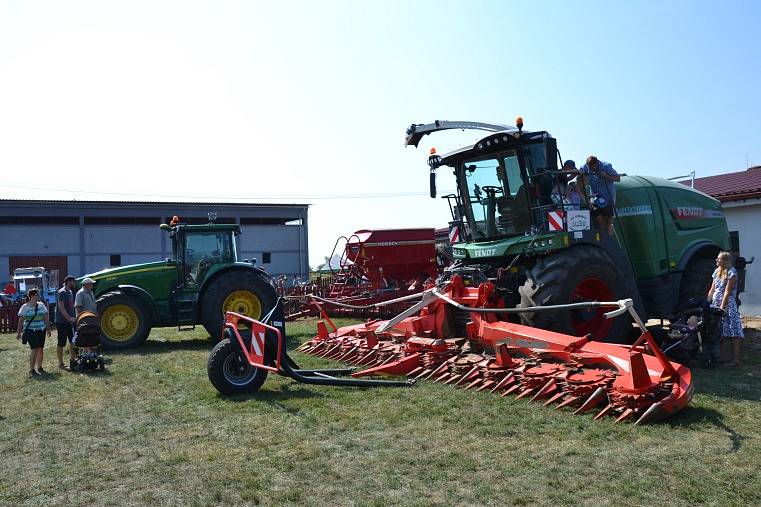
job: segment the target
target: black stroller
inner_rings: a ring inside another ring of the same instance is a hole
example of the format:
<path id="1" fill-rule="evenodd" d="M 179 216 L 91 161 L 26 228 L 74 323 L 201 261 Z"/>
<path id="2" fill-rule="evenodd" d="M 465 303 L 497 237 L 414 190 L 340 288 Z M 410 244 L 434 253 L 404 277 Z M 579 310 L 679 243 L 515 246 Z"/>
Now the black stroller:
<path id="1" fill-rule="evenodd" d="M 70 371 L 78 370 L 81 372 L 94 369 L 105 370 L 105 363 L 100 348 L 100 342 L 101 330 L 98 316 L 92 312 L 84 311 L 77 318 L 75 336 L 73 342 L 73 354 L 70 360 Z"/>
<path id="2" fill-rule="evenodd" d="M 710 367 L 715 365 L 720 356 L 721 320 L 725 312 L 718 308 L 712 307 L 707 300 L 692 298 L 676 308 L 674 317 L 670 320 L 666 335 L 663 340 L 662 350 L 670 357 L 686 365 L 691 359 L 696 359 L 702 367 Z"/>

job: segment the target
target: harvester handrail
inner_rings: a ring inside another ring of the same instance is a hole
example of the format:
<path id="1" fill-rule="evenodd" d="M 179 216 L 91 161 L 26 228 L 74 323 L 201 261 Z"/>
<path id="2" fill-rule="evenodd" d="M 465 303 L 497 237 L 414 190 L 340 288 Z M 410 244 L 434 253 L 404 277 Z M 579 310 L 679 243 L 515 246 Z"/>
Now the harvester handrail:
<path id="1" fill-rule="evenodd" d="M 586 308 L 615 308 L 617 309 L 603 314 L 608 319 L 616 317 L 628 311 L 643 333 L 646 331 L 645 325 L 634 309 L 633 301 L 631 298 L 615 301 L 589 301 L 574 303 L 555 305 L 532 306 L 511 308 L 499 308 L 469 307 L 458 303 L 446 295 L 434 288 L 431 293 L 440 298 L 458 309 L 474 313 L 528 313 L 548 311 L 568 310 Z"/>
<path id="2" fill-rule="evenodd" d="M 413 294 L 390 300 L 372 304 L 364 305 L 353 305 L 332 300 L 313 294 L 309 294 L 304 296 L 321 302 L 326 304 L 350 309 L 363 310 L 375 308 L 412 300 L 422 298 L 428 290 L 420 293 Z"/>

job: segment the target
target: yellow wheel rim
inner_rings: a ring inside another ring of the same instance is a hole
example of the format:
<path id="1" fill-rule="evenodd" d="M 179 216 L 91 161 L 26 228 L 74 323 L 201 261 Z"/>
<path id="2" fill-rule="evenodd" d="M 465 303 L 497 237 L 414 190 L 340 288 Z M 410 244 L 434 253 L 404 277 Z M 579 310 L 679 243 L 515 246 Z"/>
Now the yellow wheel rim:
<path id="1" fill-rule="evenodd" d="M 262 305 L 260 300 L 253 292 L 246 290 L 237 290 L 228 295 L 223 304 L 223 312 L 234 312 L 248 317 L 254 319 L 259 319 L 262 315 Z"/>
<path id="2" fill-rule="evenodd" d="M 134 337 L 138 330 L 139 324 L 139 318 L 137 313 L 131 306 L 124 304 L 119 304 L 108 307 L 101 316 L 101 327 L 104 334 L 110 339 L 116 341 L 127 341 Z"/>

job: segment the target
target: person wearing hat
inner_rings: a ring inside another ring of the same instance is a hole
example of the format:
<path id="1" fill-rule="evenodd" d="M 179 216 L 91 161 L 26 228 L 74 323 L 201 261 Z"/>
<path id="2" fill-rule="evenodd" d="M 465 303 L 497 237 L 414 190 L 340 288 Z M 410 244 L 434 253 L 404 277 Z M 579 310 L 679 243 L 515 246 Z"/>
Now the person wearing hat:
<path id="1" fill-rule="evenodd" d="M 75 316 L 78 317 L 82 312 L 87 311 L 95 313 L 97 316 L 97 306 L 94 298 L 93 289 L 95 281 L 91 278 L 88 277 L 83 280 L 81 289 L 77 292 L 74 305 L 75 309 Z"/>
<path id="2" fill-rule="evenodd" d="M 72 347 L 71 342 L 74 335 L 75 318 L 74 303 L 74 290 L 76 286 L 74 277 L 68 275 L 64 280 L 64 285 L 56 292 L 56 305 L 55 324 L 57 331 L 57 355 L 60 369 L 65 368 L 63 357 L 64 348 L 68 342 L 69 355 L 71 356 L 72 352 Z"/>

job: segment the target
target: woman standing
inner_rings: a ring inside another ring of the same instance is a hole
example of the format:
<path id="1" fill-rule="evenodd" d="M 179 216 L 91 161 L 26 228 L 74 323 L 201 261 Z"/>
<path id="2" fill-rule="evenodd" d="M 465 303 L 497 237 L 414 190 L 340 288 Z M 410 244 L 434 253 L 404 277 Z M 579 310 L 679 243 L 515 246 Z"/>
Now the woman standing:
<path id="1" fill-rule="evenodd" d="M 730 348 L 732 357 L 730 365 L 739 367 L 740 361 L 740 339 L 744 337 L 741 320 L 736 301 L 737 287 L 737 273 L 733 265 L 733 259 L 729 252 L 723 251 L 718 254 L 716 261 L 717 267 L 712 276 L 713 282 L 707 296 L 712 306 L 717 307 L 725 311 L 725 315 L 722 319 L 722 337 L 721 348 L 723 359 L 729 362 Z"/>
<path id="2" fill-rule="evenodd" d="M 31 350 L 29 361 L 30 370 L 29 373 L 33 378 L 47 372 L 42 368 L 43 352 L 46 335 L 51 336 L 51 329 L 47 307 L 45 303 L 40 302 L 40 297 L 37 289 L 30 289 L 28 293 L 29 301 L 20 307 L 18 315 L 19 319 L 17 339 L 21 339 L 22 343 L 28 343 Z"/>

